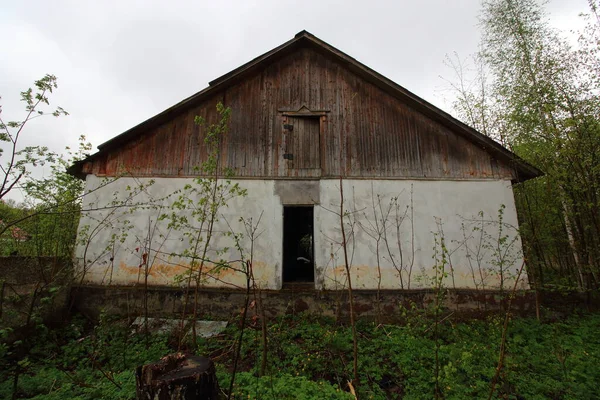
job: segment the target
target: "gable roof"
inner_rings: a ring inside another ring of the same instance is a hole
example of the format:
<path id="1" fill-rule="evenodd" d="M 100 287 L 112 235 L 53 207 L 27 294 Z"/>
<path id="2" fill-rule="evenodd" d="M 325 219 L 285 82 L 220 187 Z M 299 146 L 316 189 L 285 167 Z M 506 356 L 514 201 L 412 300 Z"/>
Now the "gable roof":
<path id="1" fill-rule="evenodd" d="M 82 168 L 84 163 L 92 160 L 115 149 L 132 140 L 144 132 L 165 122 L 184 111 L 194 106 L 211 95 L 236 83 L 248 75 L 302 47 L 310 47 L 336 60 L 352 72 L 389 94 L 401 100 L 411 107 L 453 131 L 463 136 L 497 158 L 506 162 L 515 168 L 517 173 L 517 183 L 543 175 L 542 171 L 528 163 L 494 140 L 484 135 L 375 71 L 308 32 L 303 30 L 292 39 L 210 82 L 208 87 L 156 115 L 98 146 L 99 151 L 83 160 L 77 162 L 66 170 L 71 174 L 83 178 Z"/>

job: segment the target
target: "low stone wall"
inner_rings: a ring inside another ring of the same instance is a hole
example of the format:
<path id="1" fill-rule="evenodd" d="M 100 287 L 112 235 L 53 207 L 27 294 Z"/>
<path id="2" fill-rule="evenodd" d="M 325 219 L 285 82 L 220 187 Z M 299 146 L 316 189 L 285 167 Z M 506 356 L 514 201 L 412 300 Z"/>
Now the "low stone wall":
<path id="1" fill-rule="evenodd" d="M 103 311 L 109 314 L 134 317 L 142 315 L 146 303 L 150 317 L 172 317 L 181 315 L 185 304 L 186 293 L 184 289 L 164 286 L 152 286 L 145 290 L 143 286 L 113 286 L 87 285 L 71 286 L 72 272 L 70 260 L 47 257 L 0 257 L 0 327 L 17 327 L 22 325 L 32 306 L 32 294 L 36 292 L 36 300 L 32 307 L 43 315 L 45 322 L 51 324 L 61 321 L 70 305 L 95 319 Z M 317 315 L 344 319 L 348 318 L 348 291 L 317 290 L 301 285 L 277 291 L 263 290 L 260 294 L 266 317 L 271 318 L 280 315 L 307 312 Z M 435 293 L 430 290 L 382 290 L 379 294 L 375 291 L 354 290 L 356 314 L 362 318 L 390 321 L 402 319 L 403 311 L 412 309 L 425 310 L 432 307 L 435 301 Z M 547 291 L 541 292 L 519 291 L 513 301 L 512 310 L 517 315 L 535 315 L 538 308 L 560 316 L 579 310 L 588 311 L 600 311 L 600 292 L 574 292 Z M 461 318 L 479 317 L 505 310 L 507 299 L 507 292 L 466 289 L 447 291 L 444 296 L 444 309 Z M 239 314 L 244 304 L 245 292 L 241 290 L 215 289 L 202 288 L 199 292 L 199 315 L 226 320 Z M 192 312 L 193 292 L 188 302 L 188 313 Z M 255 298 L 251 292 L 251 302 Z"/>
<path id="2" fill-rule="evenodd" d="M 39 314 L 45 322 L 52 325 L 61 321 L 66 312 L 69 298 L 72 273 L 71 263 L 69 259 L 49 257 L 29 257 L 11 256 L 9 257 L 0 257 L 0 328 L 18 328 L 25 325 L 29 314 Z"/>
<path id="3" fill-rule="evenodd" d="M 348 296 L 346 291 L 322 291 L 300 287 L 273 291 L 262 291 L 261 295 L 266 317 L 271 318 L 280 315 L 297 313 L 305 311 L 316 315 L 344 319 L 348 317 Z M 143 313 L 145 291 L 143 287 L 125 286 L 88 286 L 75 286 L 72 291 L 73 301 L 76 309 L 93 318 L 97 318 L 101 311 L 108 314 L 135 317 Z M 356 314 L 361 318 L 376 319 L 379 313 L 384 321 L 402 320 L 403 310 L 409 309 L 425 310 L 432 307 L 435 301 L 435 293 L 430 290 L 386 290 L 379 293 L 379 302 L 377 291 L 354 290 Z M 445 292 L 444 307 L 447 313 L 453 312 L 458 318 L 477 318 L 491 313 L 504 311 L 509 294 L 496 291 L 454 290 Z M 244 304 L 245 292 L 240 290 L 202 289 L 199 293 L 199 315 L 213 318 L 228 319 L 240 313 Z M 149 315 L 164 318 L 180 316 L 184 307 L 186 294 L 184 289 L 168 287 L 149 287 L 147 291 L 147 305 Z M 513 313 L 521 315 L 536 315 L 536 296 L 534 291 L 523 291 L 517 293 L 512 303 Z M 193 290 L 188 303 L 188 314 L 192 312 Z M 584 303 L 579 299 L 568 304 L 584 307 Z M 560 311 L 569 313 L 569 308 Z M 251 301 L 255 300 L 251 292 Z"/>

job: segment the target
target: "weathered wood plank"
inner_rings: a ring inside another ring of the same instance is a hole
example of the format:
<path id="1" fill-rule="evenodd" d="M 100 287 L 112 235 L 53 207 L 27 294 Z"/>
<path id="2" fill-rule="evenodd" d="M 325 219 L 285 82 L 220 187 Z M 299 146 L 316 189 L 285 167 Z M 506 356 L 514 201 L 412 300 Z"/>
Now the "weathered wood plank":
<path id="1" fill-rule="evenodd" d="M 193 122 L 195 114 L 203 116 L 209 124 L 217 122 L 216 103 L 222 101 L 233 109 L 228 136 L 223 141 L 221 149 L 221 168 L 233 168 L 238 177 L 330 177 L 342 175 L 349 177 L 366 178 L 513 179 L 515 175 L 512 167 L 500 161 L 494 165 L 488 152 L 421 113 L 353 73 L 344 66 L 312 49 L 301 48 L 271 64 L 247 78 L 143 134 L 139 138 L 84 166 L 84 171 L 102 175 L 115 175 L 123 169 L 139 176 L 192 176 L 197 173 L 193 168 L 206 159 L 207 151 L 204 142 L 204 128 L 196 127 Z M 285 117 L 280 109 L 296 110 L 303 106 L 315 110 L 328 110 L 325 117 L 309 119 L 318 123 L 316 130 L 302 122 L 297 129 L 306 131 L 308 135 L 292 143 L 283 128 Z M 282 157 L 293 148 L 294 160 L 290 161 Z"/>

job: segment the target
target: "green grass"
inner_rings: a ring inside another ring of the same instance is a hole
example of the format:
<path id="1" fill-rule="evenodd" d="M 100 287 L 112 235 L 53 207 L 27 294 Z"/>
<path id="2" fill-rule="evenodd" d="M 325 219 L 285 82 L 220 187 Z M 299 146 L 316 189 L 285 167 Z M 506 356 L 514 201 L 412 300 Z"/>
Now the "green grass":
<path id="1" fill-rule="evenodd" d="M 405 326 L 358 323 L 360 381 L 356 389 L 361 399 L 429 399 L 433 398 L 436 342 L 439 349 L 439 381 L 445 399 L 487 398 L 497 363 L 502 321 L 501 317 L 458 323 L 447 318 L 440 327 L 437 341 L 430 320 L 416 316 Z M 18 358 L 24 371 L 19 381 L 19 393 L 22 398 L 51 399 L 76 398 L 132 399 L 135 395 L 134 367 L 154 361 L 172 351 L 173 339 L 166 336 L 152 336 L 147 347 L 143 336 L 130 334 L 128 327 L 106 320 L 96 327 L 84 327 L 82 320 L 74 319 L 70 325 L 60 331 L 41 330 L 33 337 L 32 350 L 26 354 L 16 354 L 14 348 L 5 348 L 1 363 L 0 398 L 11 398 L 14 360 Z M 352 339 L 349 327 L 309 316 L 282 317 L 268 324 L 268 355 L 266 376 L 257 377 L 261 359 L 260 328 L 250 327 L 246 329 L 234 391 L 235 398 L 294 399 L 350 399 L 347 382 L 352 377 Z M 600 315 L 572 316 L 558 322 L 540 323 L 532 319 L 515 319 L 510 324 L 505 365 L 494 398 L 523 399 L 597 399 L 600 379 Z M 210 356 L 215 360 L 220 386 L 224 390 L 228 389 L 238 326 L 231 324 L 224 333 L 214 338 L 200 340 L 198 354 Z"/>

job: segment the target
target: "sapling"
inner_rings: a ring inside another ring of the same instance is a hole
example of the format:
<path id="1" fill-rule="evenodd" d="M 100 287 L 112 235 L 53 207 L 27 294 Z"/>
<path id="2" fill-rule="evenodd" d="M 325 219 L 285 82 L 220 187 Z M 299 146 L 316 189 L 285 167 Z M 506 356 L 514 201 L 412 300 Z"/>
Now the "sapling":
<path id="1" fill-rule="evenodd" d="M 443 398 L 443 392 L 440 383 L 440 362 L 439 357 L 440 347 L 439 332 L 440 316 L 443 306 L 443 301 L 445 297 L 444 282 L 448 275 L 446 268 L 449 259 L 448 250 L 446 246 L 446 240 L 443 232 L 443 228 L 441 219 L 435 218 L 438 231 L 433 234 L 434 240 L 433 254 L 434 264 L 433 263 L 434 274 L 432 281 L 434 292 L 434 331 L 435 353 L 435 360 L 434 375 L 435 381 L 434 396 L 436 399 Z"/>
<path id="2" fill-rule="evenodd" d="M 348 245 L 344 218 L 346 217 L 347 212 L 344 208 L 344 201 L 343 180 L 341 176 L 339 180 L 340 186 L 340 209 L 339 216 L 342 239 L 342 246 L 344 258 L 344 266 L 346 271 L 348 287 L 350 320 L 353 338 L 353 377 L 354 385 L 355 387 L 359 384 L 358 375 L 358 340 L 356 328 L 354 305 L 354 298 L 352 288 L 352 283 L 349 259 L 348 256 Z"/>
<path id="3" fill-rule="evenodd" d="M 222 260 L 213 258 L 212 254 L 218 255 L 225 253 L 227 249 L 212 249 L 213 239 L 217 233 L 215 229 L 219 221 L 220 210 L 227 206 L 228 202 L 236 197 L 244 197 L 248 192 L 236 183 L 232 183 L 230 179 L 233 175 L 233 171 L 226 169 L 222 170 L 220 166 L 220 147 L 223 138 L 227 133 L 231 110 L 221 103 L 217 103 L 217 110 L 219 118 L 217 123 L 208 125 L 202 117 L 197 116 L 194 123 L 203 129 L 204 141 L 207 151 L 207 157 L 196 170 L 199 176 L 177 193 L 177 198 L 173 201 L 170 213 L 162 214 L 161 219 L 169 219 L 169 227 L 181 231 L 188 240 L 191 247 L 176 256 L 190 259 L 189 267 L 186 273 L 178 279 L 185 281 L 185 292 L 184 303 L 180 323 L 179 347 L 181 347 L 185 331 L 184 327 L 186 320 L 188 306 L 193 292 L 193 305 L 191 318 L 192 340 L 194 348 L 197 348 L 196 323 L 199 313 L 199 291 L 207 277 L 206 268 L 212 265 L 211 272 L 216 274 L 227 265 Z"/>

